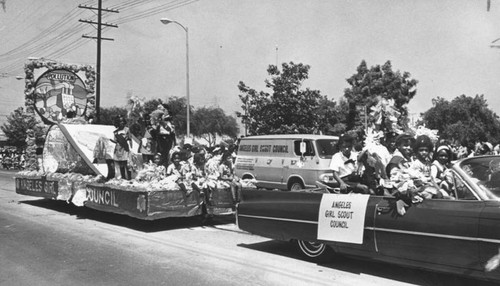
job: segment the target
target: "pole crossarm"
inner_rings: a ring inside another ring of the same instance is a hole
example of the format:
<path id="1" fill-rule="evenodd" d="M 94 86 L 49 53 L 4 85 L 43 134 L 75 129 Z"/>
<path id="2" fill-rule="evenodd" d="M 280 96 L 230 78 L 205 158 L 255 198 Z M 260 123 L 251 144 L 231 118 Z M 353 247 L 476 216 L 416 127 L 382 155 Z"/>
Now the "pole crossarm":
<path id="1" fill-rule="evenodd" d="M 78 9 L 79 8 L 94 10 L 99 10 L 99 8 L 97 8 L 90 6 L 82 5 L 78 5 Z M 106 12 L 110 12 L 119 13 L 119 11 L 115 9 L 109 9 L 101 8 L 100 11 Z"/>
<path id="2" fill-rule="evenodd" d="M 82 36 L 83 38 L 96 39 L 96 40 L 100 38 L 92 36 L 90 36 L 83 34 Z M 103 40 L 115 41 L 114 40 L 113 38 L 106 38 L 102 37 L 99 39 Z"/>
<path id="3" fill-rule="evenodd" d="M 92 21 L 88 20 L 84 20 L 80 19 L 79 22 L 87 23 L 92 24 L 94 24 L 98 25 L 99 23 L 97 22 Z M 118 28 L 118 25 L 107 23 L 100 23 L 100 24 L 100 25 L 105 26 L 111 27 Z"/>

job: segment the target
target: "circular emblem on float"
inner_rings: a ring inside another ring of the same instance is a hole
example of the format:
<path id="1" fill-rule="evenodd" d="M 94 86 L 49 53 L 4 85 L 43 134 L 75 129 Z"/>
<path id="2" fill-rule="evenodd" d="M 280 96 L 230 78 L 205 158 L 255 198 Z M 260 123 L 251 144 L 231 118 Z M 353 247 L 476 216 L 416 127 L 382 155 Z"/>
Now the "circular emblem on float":
<path id="1" fill-rule="evenodd" d="M 61 69 L 44 72 L 36 81 L 34 94 L 35 110 L 44 120 L 50 123 L 56 123 L 69 118 L 81 117 L 85 116 L 88 92 L 84 83 L 78 75 L 70 71 Z"/>

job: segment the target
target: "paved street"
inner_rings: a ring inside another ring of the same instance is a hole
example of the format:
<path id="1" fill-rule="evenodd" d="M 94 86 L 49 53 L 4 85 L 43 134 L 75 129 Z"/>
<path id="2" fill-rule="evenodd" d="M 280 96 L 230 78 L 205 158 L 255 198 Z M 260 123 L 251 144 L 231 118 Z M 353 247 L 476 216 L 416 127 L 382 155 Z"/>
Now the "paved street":
<path id="1" fill-rule="evenodd" d="M 328 264 L 320 265 L 302 259 L 292 244 L 266 239 L 239 231 L 232 217 L 217 218 L 212 225 L 201 226 L 199 218 L 179 218 L 158 220 L 150 222 L 74 206 L 60 201 L 46 200 L 15 194 L 11 172 L 0 171 L 0 285 L 226 285 L 429 285 L 491 285 L 472 280 L 410 269 L 387 264 L 361 261 L 342 257 L 334 257 Z"/>

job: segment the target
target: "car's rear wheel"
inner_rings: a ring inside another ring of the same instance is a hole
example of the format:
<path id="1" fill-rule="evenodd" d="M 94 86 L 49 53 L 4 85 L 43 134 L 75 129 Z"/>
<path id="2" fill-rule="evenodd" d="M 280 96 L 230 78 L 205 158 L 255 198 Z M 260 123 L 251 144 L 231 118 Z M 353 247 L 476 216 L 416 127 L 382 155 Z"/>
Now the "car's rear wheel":
<path id="1" fill-rule="evenodd" d="M 323 243 L 306 241 L 301 240 L 297 240 L 297 243 L 302 254 L 308 259 L 314 261 L 323 261 L 331 254 L 332 250 L 327 245 Z"/>

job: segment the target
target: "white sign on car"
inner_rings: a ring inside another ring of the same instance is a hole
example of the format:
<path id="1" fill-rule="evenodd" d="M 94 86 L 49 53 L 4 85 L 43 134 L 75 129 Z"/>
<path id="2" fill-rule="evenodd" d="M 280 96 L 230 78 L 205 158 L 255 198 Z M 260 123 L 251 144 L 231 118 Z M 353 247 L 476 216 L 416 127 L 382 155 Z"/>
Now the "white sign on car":
<path id="1" fill-rule="evenodd" d="M 320 205 L 318 221 L 318 232 L 317 236 L 318 240 L 334 241 L 361 244 L 363 243 L 363 235 L 366 209 L 369 197 L 369 195 L 355 194 L 323 194 Z"/>

